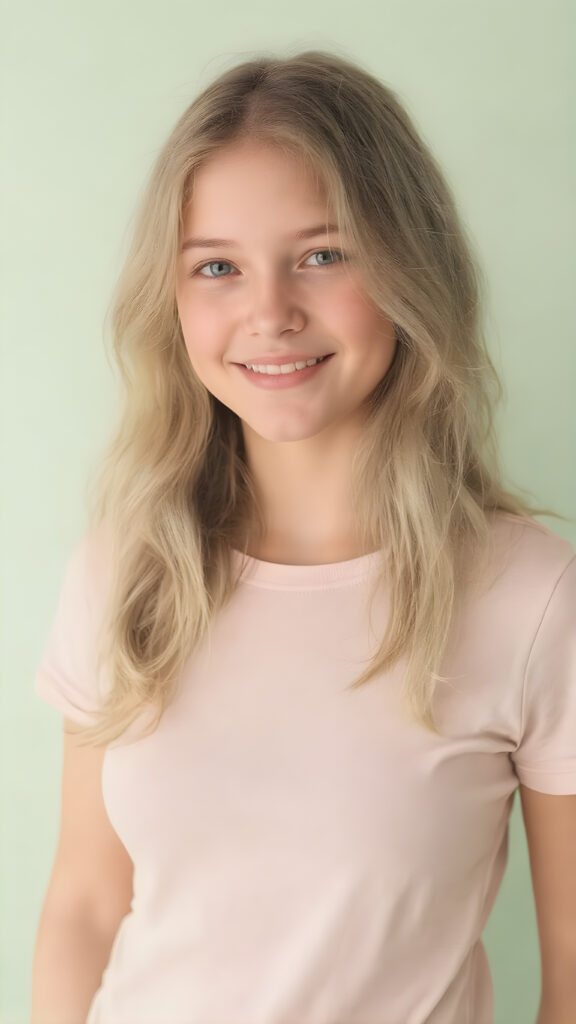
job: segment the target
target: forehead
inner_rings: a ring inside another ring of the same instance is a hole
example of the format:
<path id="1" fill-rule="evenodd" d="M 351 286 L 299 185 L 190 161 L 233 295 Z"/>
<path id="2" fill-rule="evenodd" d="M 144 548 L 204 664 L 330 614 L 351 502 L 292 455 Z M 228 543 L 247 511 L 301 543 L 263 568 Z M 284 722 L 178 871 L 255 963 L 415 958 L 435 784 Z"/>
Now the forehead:
<path id="1" fill-rule="evenodd" d="M 192 193 L 184 211 L 187 221 L 200 219 L 205 215 L 239 213 L 243 208 L 254 214 L 260 208 L 266 209 L 269 215 L 271 205 L 279 217 L 292 207 L 303 206 L 318 210 L 327 208 L 327 191 L 320 174 L 305 155 L 267 143 L 246 142 L 230 144 L 211 156 L 194 171 Z"/>

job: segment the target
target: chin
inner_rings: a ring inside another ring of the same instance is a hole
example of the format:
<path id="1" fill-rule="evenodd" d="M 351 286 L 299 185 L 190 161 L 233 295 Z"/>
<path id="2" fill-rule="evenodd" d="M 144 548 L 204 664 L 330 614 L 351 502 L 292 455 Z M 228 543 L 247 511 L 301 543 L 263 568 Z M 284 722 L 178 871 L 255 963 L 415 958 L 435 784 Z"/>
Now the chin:
<path id="1" fill-rule="evenodd" d="M 307 427 L 300 425 L 286 425 L 275 428 L 271 426 L 257 425 L 246 421 L 242 421 L 244 431 L 251 435 L 259 438 L 270 443 L 287 443 L 304 441 L 320 434 L 324 428 L 322 427 Z"/>

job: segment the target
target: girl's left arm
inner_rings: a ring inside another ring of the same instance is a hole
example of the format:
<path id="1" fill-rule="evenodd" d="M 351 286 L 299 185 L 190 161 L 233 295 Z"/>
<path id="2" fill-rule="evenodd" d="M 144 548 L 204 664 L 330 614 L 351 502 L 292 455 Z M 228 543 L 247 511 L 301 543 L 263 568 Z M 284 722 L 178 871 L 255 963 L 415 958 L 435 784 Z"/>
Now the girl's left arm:
<path id="1" fill-rule="evenodd" d="M 537 791 L 521 784 L 519 788 L 523 818 L 527 837 L 540 947 L 541 963 L 541 1000 L 537 1024 L 574 1024 L 576 1020 L 576 795 L 554 795 Z"/>

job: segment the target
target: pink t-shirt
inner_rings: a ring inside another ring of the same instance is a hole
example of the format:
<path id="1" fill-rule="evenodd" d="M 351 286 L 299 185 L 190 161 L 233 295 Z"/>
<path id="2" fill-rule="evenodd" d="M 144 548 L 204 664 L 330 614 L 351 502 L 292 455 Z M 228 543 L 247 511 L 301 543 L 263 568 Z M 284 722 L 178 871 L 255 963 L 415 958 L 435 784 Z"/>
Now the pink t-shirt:
<path id="1" fill-rule="evenodd" d="M 500 516 L 495 526 L 497 577 L 485 593 L 471 588 L 459 603 L 445 670 L 452 677 L 438 699 L 438 723 L 444 735 L 436 736 L 411 723 L 398 706 L 400 667 L 355 690 L 346 689 L 368 660 L 386 622 L 388 595 L 380 586 L 369 615 L 368 600 L 379 553 L 331 564 L 296 566 L 250 560 L 232 600 L 215 620 L 206 642 L 189 660 L 176 698 L 153 735 L 135 742 L 110 744 L 103 765 L 103 793 L 110 820 L 135 863 L 132 910 L 123 918 L 86 1024 L 492 1024 L 493 990 L 482 934 L 505 870 L 509 816 L 517 783 L 551 794 L 576 793 L 576 557 L 570 543 L 547 531 Z M 86 537 L 71 558 L 52 631 L 35 682 L 36 693 L 74 720 L 86 722 L 106 683 L 93 672 L 94 638 L 101 608 L 100 563 Z"/>

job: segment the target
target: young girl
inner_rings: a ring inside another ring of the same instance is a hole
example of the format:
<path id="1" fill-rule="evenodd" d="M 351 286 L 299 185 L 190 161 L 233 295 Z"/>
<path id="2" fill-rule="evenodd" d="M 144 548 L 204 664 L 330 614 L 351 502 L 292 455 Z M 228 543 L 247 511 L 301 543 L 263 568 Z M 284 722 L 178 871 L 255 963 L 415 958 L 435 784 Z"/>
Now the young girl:
<path id="1" fill-rule="evenodd" d="M 542 957 L 541 1024 L 576 1021 L 576 559 L 572 546 L 536 522 L 522 502 L 504 490 L 490 438 L 496 381 L 484 343 L 479 272 L 442 173 L 394 92 L 352 62 L 314 50 L 283 59 L 255 58 L 224 72 L 185 111 L 159 156 L 143 200 L 113 308 L 114 339 L 127 391 L 123 417 L 99 479 L 92 521 L 69 563 L 58 610 L 35 684 L 38 694 L 65 714 L 61 834 L 38 930 L 32 980 L 32 1024 L 490 1024 L 494 1016 L 490 972 L 481 936 L 505 870 L 509 814 L 519 786 L 528 837 Z"/>

